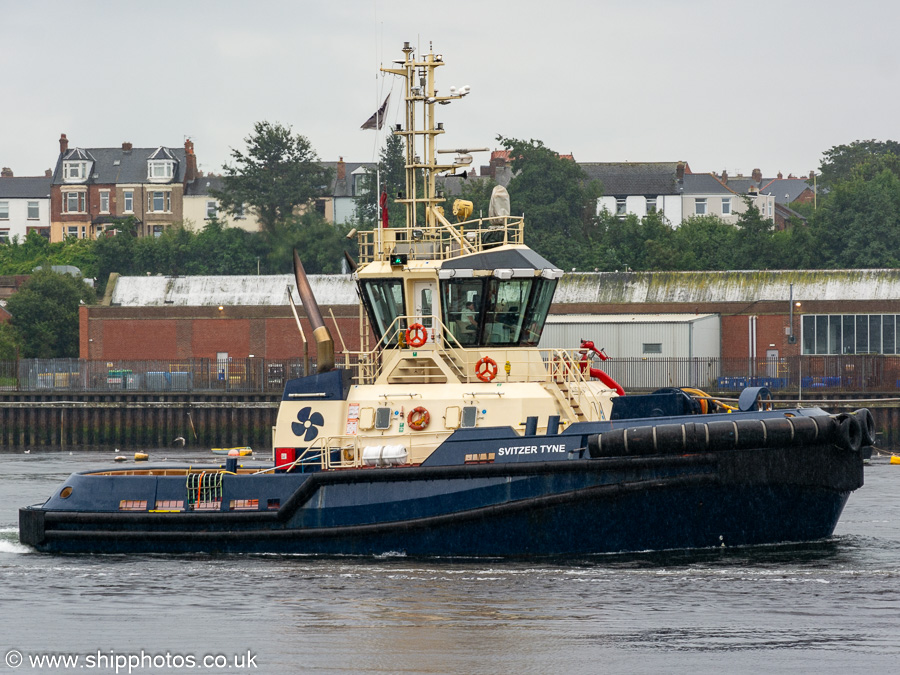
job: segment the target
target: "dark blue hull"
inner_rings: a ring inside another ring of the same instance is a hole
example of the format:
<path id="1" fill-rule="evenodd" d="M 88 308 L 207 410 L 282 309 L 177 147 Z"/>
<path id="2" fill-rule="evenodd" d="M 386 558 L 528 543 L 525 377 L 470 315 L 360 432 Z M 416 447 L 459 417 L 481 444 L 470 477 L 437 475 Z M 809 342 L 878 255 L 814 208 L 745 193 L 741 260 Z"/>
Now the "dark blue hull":
<path id="1" fill-rule="evenodd" d="M 280 494 L 277 510 L 164 513 L 114 511 L 120 499 L 167 498 L 185 479 L 142 476 L 140 488 L 134 478 L 76 474 L 67 481 L 74 493 L 92 494 L 94 508 L 59 507 L 59 499 L 20 511 L 20 540 L 45 552 L 190 553 L 196 552 L 367 555 L 394 553 L 431 556 L 546 556 L 763 544 L 821 539 L 831 535 L 850 492 L 862 484 L 862 456 L 826 443 L 799 447 L 765 448 L 657 456 L 510 462 L 502 464 L 371 469 L 265 476 L 252 485 L 250 477 L 225 477 L 223 504 L 247 494 Z M 99 504 L 96 481 L 102 481 L 108 500 Z"/>

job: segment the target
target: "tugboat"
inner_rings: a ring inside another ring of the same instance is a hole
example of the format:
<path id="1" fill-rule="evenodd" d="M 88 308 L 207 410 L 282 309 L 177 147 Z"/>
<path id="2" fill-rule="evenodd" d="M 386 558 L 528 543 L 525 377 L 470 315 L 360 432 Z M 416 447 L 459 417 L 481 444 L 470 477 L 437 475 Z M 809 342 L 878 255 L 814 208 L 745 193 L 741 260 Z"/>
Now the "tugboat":
<path id="1" fill-rule="evenodd" d="M 775 409 L 765 388 L 744 389 L 735 409 L 692 390 L 668 389 L 645 395 L 629 395 L 597 365 L 603 354 L 587 341 L 575 350 L 537 348 L 561 270 L 523 244 L 523 218 L 510 216 L 508 195 L 498 188 L 487 217 L 470 219 L 471 205 L 457 200 L 445 214 L 435 178 L 466 169 L 466 157 L 439 165 L 435 145 L 444 128 L 435 122 L 436 107 L 465 97 L 467 88 L 440 93 L 434 77 L 444 58 L 431 49 L 419 59 L 407 42 L 401 60 L 382 70 L 405 80 L 406 118 L 394 131 L 406 140 L 406 190 L 397 201 L 406 209 L 406 225 L 359 233 L 359 264 L 353 272 L 367 320 L 360 352 L 344 352 L 340 363 L 298 256 L 294 260 L 298 292 L 313 326 L 317 349 L 316 373 L 286 382 L 274 433 L 274 463 L 249 469 L 230 456 L 224 465 L 119 467 L 71 474 L 45 503 L 20 509 L 20 541 L 41 551 L 83 553 L 202 552 L 340 555 L 495 556 L 567 556 L 600 553 L 749 545 L 815 540 L 830 537 L 851 491 L 863 485 L 862 448 L 874 443 L 874 423 L 868 409 L 833 416 L 818 408 Z"/>

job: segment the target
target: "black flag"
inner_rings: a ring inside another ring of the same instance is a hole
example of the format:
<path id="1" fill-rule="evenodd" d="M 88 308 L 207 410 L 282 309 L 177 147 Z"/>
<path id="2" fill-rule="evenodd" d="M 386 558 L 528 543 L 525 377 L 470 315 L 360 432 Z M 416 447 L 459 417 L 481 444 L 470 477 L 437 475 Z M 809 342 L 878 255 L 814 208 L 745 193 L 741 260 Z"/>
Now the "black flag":
<path id="1" fill-rule="evenodd" d="M 390 92 L 381 107 L 361 126 L 361 129 L 366 130 L 370 129 L 373 130 L 380 130 L 384 123 L 384 118 L 390 96 Z"/>

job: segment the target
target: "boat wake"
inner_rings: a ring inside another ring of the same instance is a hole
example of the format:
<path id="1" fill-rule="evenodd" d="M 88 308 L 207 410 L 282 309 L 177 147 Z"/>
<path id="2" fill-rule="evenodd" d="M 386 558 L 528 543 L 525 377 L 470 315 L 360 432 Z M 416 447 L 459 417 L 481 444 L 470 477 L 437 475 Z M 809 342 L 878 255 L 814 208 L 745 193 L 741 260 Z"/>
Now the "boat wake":
<path id="1" fill-rule="evenodd" d="M 33 550 L 29 547 L 18 542 L 18 528 L 14 527 L 7 527 L 5 528 L 0 528 L 0 555 L 5 554 L 17 554 L 28 553 Z"/>

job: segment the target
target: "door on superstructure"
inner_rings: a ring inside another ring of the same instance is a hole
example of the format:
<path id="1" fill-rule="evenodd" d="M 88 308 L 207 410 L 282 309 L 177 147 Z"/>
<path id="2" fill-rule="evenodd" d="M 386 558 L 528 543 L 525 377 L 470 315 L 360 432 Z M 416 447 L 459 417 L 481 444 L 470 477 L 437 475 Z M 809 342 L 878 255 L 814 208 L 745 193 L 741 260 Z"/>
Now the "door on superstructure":
<path id="1" fill-rule="evenodd" d="M 437 280 L 414 281 L 414 321 L 422 324 L 427 330 L 427 343 L 435 343 L 436 333 L 440 332 L 440 324 L 438 320 L 437 299 Z"/>

